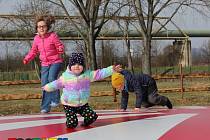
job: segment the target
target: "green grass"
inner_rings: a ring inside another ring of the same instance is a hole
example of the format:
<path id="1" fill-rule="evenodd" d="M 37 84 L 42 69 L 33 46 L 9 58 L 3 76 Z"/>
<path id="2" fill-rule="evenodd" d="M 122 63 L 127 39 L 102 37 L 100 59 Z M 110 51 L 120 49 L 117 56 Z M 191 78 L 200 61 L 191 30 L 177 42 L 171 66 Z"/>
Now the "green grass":
<path id="1" fill-rule="evenodd" d="M 23 72 L 0 72 L 0 81 L 7 81 L 22 80 L 38 80 L 38 79 L 37 75 L 35 71 L 25 71 Z"/>
<path id="2" fill-rule="evenodd" d="M 183 67 L 182 69 L 183 73 L 187 74 L 192 73 L 199 73 L 210 72 L 210 66 L 192 66 L 190 67 Z M 171 68 L 174 68 L 168 73 L 171 74 L 179 74 L 180 72 L 180 67 L 178 66 L 175 66 L 171 67 L 153 67 L 152 69 L 152 73 L 154 74 L 158 74 L 162 73 L 167 70 Z"/>
<path id="3" fill-rule="evenodd" d="M 0 114 L 1 116 L 6 115 L 11 115 L 28 114 L 39 113 L 40 109 L 40 99 L 32 99 L 28 100 L 18 100 L 4 101 L 0 101 Z M 162 93 L 160 94 L 170 98 L 174 106 L 193 106 L 191 105 L 198 106 L 209 106 L 210 104 L 210 91 L 203 91 L 201 92 L 186 92 L 184 93 L 184 97 L 182 100 L 182 95 L 179 93 Z M 119 108 L 120 104 L 120 99 L 121 95 L 117 95 L 117 102 L 113 102 L 113 97 L 111 96 L 94 97 L 90 97 L 89 103 L 92 107 L 94 109 L 115 109 Z M 32 84 L 30 85 L 0 86 L 0 94 L 26 93 L 35 93 L 33 94 L 41 93 L 40 85 L 38 84 Z M 157 82 L 158 88 L 171 88 L 178 87 L 181 85 L 180 84 L 179 80 L 158 80 Z M 91 93 L 95 91 L 108 91 L 112 90 L 110 83 L 106 82 L 98 82 L 96 83 L 92 83 L 91 88 Z M 188 87 L 198 86 L 209 85 L 210 82 L 209 79 L 198 79 L 194 80 L 188 79 L 190 80 L 185 80 L 184 86 L 190 86 Z M 135 95 L 132 93 L 130 93 L 128 108 L 134 108 L 135 102 Z M 63 108 L 61 104 L 60 106 L 52 109 L 53 112 L 62 112 Z"/>
<path id="4" fill-rule="evenodd" d="M 25 71 L 23 72 L 19 71 L 17 72 L 0 72 L 0 81 L 5 81 L 22 80 L 38 80 L 38 79 L 37 75 L 35 71 Z M 187 67 L 183 67 L 183 73 L 187 74 L 192 73 L 199 73 L 210 72 L 210 66 L 206 65 L 208 66 L 195 66 Z M 180 68 L 179 66 L 175 66 L 171 67 L 152 67 L 152 74 L 160 74 L 171 68 L 173 68 L 173 70 L 169 71 L 168 74 L 179 74 Z M 141 69 L 137 68 L 134 69 L 135 73 L 141 72 Z"/>
<path id="5" fill-rule="evenodd" d="M 39 84 L 33 84 L 29 85 L 14 85 L 4 86 L 0 86 L 0 94 L 7 94 L 22 93 L 41 93 L 41 88 Z"/>

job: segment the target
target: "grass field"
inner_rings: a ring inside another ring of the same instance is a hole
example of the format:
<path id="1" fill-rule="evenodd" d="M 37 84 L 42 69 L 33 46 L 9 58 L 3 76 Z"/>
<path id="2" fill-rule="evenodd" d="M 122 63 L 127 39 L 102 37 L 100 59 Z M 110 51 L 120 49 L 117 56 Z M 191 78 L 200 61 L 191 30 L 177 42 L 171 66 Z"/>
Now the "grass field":
<path id="1" fill-rule="evenodd" d="M 18 100 L 4 101 L 0 101 L 0 116 L 9 115 L 30 114 L 35 113 L 39 113 L 40 111 L 40 99 L 32 99 L 28 100 Z M 170 98 L 174 106 L 192 106 L 190 105 L 199 106 L 209 106 L 210 104 L 210 91 L 204 91 L 200 92 L 185 92 L 184 94 L 184 98 L 181 97 L 183 96 L 179 93 L 161 93 L 161 95 L 164 95 Z M 94 109 L 115 109 L 119 108 L 121 95 L 119 94 L 117 97 L 117 102 L 113 102 L 113 98 L 112 96 L 90 97 L 89 103 L 93 108 Z M 4 86 L 0 86 L 0 94 L 26 93 L 35 93 L 33 94 L 41 93 L 40 85 L 38 84 L 34 84 L 32 85 Z M 110 83 L 106 82 L 96 82 L 91 84 L 91 94 L 95 91 L 111 91 L 112 89 Z M 184 86 L 188 87 L 201 86 L 208 85 L 210 84 L 210 80 L 208 79 L 199 79 L 195 80 L 189 79 L 190 80 L 185 80 L 184 85 Z M 179 87 L 180 83 L 179 80 L 159 80 L 158 82 L 157 80 L 158 88 L 164 88 Z M 128 108 L 134 108 L 135 101 L 135 97 L 134 94 L 130 93 Z M 53 112 L 62 111 L 63 111 L 63 108 L 61 104 L 60 106 L 52 109 Z"/>

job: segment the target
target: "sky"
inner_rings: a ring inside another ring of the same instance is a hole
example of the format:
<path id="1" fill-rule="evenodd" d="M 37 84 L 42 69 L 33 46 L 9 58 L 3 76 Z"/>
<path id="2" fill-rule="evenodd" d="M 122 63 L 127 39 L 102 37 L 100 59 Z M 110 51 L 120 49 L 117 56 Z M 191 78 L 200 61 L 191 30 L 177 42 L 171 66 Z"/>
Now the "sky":
<path id="1" fill-rule="evenodd" d="M 183 29 L 184 30 L 209 30 L 210 32 L 210 18 L 204 17 L 203 17 L 195 12 L 188 10 L 184 13 L 180 14 L 174 17 L 176 18 L 173 20 L 179 28 Z M 8 14 L 12 13 L 15 5 L 19 2 L 23 1 L 25 0 L 0 0 L 0 14 Z M 190 38 L 191 40 L 192 47 L 197 48 L 202 46 L 204 42 L 207 42 L 209 38 Z M 173 25 L 171 28 L 172 29 L 176 29 Z M 208 14 L 207 12 L 206 14 Z M 166 40 L 165 42 L 167 42 Z M 169 42 L 171 42 L 170 40 Z M 210 16 L 210 13 L 209 14 Z"/>
<path id="2" fill-rule="evenodd" d="M 180 15 L 177 15 L 173 21 L 178 25 L 178 27 L 184 30 L 209 30 L 210 33 L 210 17 L 203 16 L 194 11 L 190 10 L 187 10 L 186 12 Z M 196 48 L 200 47 L 210 39 L 210 38 L 204 38 L 198 37 L 196 38 L 189 38 L 191 39 L 192 47 Z M 205 13 L 209 16 L 210 16 L 210 10 L 209 13 Z"/>

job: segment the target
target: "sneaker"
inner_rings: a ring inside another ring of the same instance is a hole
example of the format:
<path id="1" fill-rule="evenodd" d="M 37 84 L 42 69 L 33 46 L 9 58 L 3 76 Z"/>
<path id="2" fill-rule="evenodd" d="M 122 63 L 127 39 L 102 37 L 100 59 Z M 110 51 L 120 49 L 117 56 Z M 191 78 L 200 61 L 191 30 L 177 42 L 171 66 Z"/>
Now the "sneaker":
<path id="1" fill-rule="evenodd" d="M 54 102 L 53 101 L 50 105 L 52 107 L 56 107 L 60 105 Z"/>
<path id="2" fill-rule="evenodd" d="M 49 111 L 48 111 L 44 109 L 43 110 L 42 109 L 40 113 L 43 114 L 48 114 Z"/>
<path id="3" fill-rule="evenodd" d="M 172 109 L 173 107 L 173 106 L 169 99 L 168 99 L 166 103 L 166 106 L 169 108 L 167 109 Z"/>

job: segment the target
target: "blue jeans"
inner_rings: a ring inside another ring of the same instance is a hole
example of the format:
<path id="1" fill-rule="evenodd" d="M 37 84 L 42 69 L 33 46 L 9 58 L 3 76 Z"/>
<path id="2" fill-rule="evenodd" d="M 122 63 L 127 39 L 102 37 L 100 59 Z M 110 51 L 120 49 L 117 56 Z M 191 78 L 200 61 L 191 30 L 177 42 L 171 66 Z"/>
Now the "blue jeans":
<path id="1" fill-rule="evenodd" d="M 62 66 L 62 63 L 54 63 L 56 64 L 52 64 L 49 66 L 42 66 L 41 69 L 41 85 L 42 87 L 48 83 L 53 81 L 57 79 Z M 60 100 L 60 94 L 59 90 L 55 90 L 57 91 L 49 92 L 51 93 L 44 91 L 43 90 L 42 97 L 41 106 L 41 110 L 46 110 L 44 111 L 49 112 L 51 108 L 50 104 L 59 104 Z"/>

